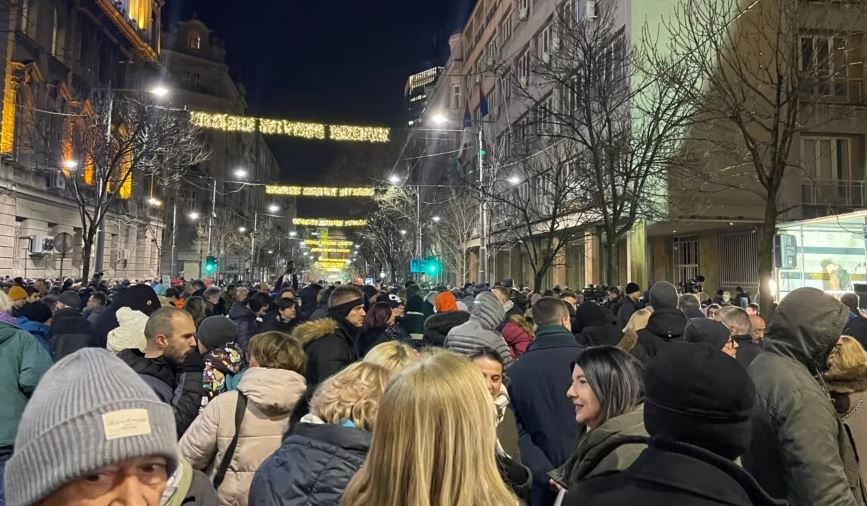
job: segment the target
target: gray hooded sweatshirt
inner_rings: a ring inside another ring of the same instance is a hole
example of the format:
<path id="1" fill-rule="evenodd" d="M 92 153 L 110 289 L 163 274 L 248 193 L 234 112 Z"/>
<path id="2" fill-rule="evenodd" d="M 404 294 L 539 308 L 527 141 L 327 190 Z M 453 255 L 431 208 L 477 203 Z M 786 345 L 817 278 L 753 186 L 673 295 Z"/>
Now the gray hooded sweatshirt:
<path id="1" fill-rule="evenodd" d="M 469 356 L 483 348 L 490 348 L 496 351 L 501 357 L 506 366 L 510 366 L 513 360 L 506 342 L 502 335 L 496 330 L 505 317 L 505 311 L 494 295 L 489 292 L 485 292 L 478 295 L 475 299 L 469 320 L 465 323 L 451 329 L 445 338 L 444 347 L 452 351 Z"/>

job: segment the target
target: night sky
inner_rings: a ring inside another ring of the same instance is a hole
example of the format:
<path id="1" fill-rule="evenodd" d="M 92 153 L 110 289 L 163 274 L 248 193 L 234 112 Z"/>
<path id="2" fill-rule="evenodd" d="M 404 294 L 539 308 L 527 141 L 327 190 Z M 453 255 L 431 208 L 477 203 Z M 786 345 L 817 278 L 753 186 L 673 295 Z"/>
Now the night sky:
<path id="1" fill-rule="evenodd" d="M 388 126 L 406 129 L 404 88 L 408 75 L 445 62 L 448 55 L 448 35 L 461 27 L 475 0 L 246 0 L 242 2 L 223 0 L 169 0 L 164 12 L 166 21 L 173 18 L 188 19 L 194 12 L 225 42 L 229 64 L 234 77 L 243 83 L 247 91 L 248 111 L 251 115 L 332 123 Z M 266 137 L 281 166 L 283 180 L 289 182 L 325 182 L 335 177 L 324 172 L 341 157 L 354 157 L 355 153 L 335 143 L 298 141 Z"/>

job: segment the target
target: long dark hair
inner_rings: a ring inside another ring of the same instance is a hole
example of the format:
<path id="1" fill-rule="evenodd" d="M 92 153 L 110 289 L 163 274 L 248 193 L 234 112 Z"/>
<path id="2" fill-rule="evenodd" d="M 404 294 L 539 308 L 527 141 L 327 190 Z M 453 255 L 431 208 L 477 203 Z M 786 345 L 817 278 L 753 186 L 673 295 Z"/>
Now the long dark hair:
<path id="1" fill-rule="evenodd" d="M 581 367 L 588 382 L 599 402 L 601 414 L 599 424 L 633 410 L 642 402 L 643 393 L 642 364 L 630 354 L 616 347 L 607 345 L 590 347 L 585 350 L 573 364 L 572 369 L 576 366 Z"/>
<path id="2" fill-rule="evenodd" d="M 367 312 L 363 324 L 363 330 L 382 329 L 388 327 L 392 312 L 392 308 L 389 304 L 382 302 L 374 303 Z"/>

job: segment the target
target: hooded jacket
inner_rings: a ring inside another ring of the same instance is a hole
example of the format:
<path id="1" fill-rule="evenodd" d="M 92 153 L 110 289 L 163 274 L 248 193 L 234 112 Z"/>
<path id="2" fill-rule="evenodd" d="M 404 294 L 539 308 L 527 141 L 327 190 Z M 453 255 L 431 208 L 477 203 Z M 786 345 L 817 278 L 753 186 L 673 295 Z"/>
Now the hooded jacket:
<path id="1" fill-rule="evenodd" d="M 364 462 L 370 446 L 371 434 L 361 429 L 332 424 L 308 423 L 312 417 L 308 416 L 305 421 L 296 425 L 280 446 L 262 465 L 256 473 L 251 488 L 249 504 L 253 506 L 337 506 L 349 482 Z"/>
<path id="2" fill-rule="evenodd" d="M 860 476 L 867 476 L 867 459 L 865 455 L 867 451 L 867 403 L 867 366 L 860 366 L 856 368 L 843 371 L 834 369 L 825 374 L 825 379 L 834 401 L 836 410 L 851 434 L 856 453 L 861 456 L 859 462 Z"/>
<path id="3" fill-rule="evenodd" d="M 502 306 L 492 293 L 484 292 L 476 297 L 469 320 L 465 323 L 451 329 L 447 335 L 444 344 L 445 348 L 464 355 L 470 355 L 483 348 L 489 348 L 495 350 L 501 357 L 506 367 L 510 366 L 513 360 L 507 344 L 503 337 L 496 329 L 503 320 L 505 312 Z"/>
<path id="4" fill-rule="evenodd" d="M 144 334 L 144 329 L 149 317 L 142 312 L 126 307 L 121 307 L 116 311 L 117 327 L 108 332 L 106 348 L 113 353 L 117 353 L 125 349 L 133 348 L 143 351 L 146 346 L 146 338 Z"/>
<path id="5" fill-rule="evenodd" d="M 816 288 L 799 288 L 786 296 L 777 308 L 765 337 L 764 349 L 749 366 L 748 372 L 755 385 L 756 401 L 752 417 L 752 443 L 742 458 L 744 466 L 773 497 L 787 498 L 792 506 L 833 505 L 864 505 L 865 501 L 856 458 L 846 433 L 821 382 L 821 373 L 845 325 L 848 311 L 838 300 Z"/>
<path id="6" fill-rule="evenodd" d="M 205 394 L 202 400 L 202 407 L 206 406 L 208 402 L 229 389 L 227 383 L 228 377 L 239 374 L 244 366 L 244 353 L 236 343 L 232 342 L 211 350 L 204 354 L 205 366 L 202 374 L 202 380 Z"/>
<path id="7" fill-rule="evenodd" d="M 576 316 L 580 321 L 582 325 L 582 332 L 576 335 L 576 340 L 583 346 L 610 345 L 614 346 L 619 342 L 622 337 L 622 330 L 617 328 L 613 322 L 614 318 L 609 310 L 592 302 L 586 302 L 580 305 L 576 312 Z"/>
<path id="8" fill-rule="evenodd" d="M 508 346 L 511 356 L 516 360 L 524 354 L 529 346 L 532 342 L 533 336 L 529 333 L 518 323 L 510 319 L 508 319 L 501 329 L 501 333 Z"/>
<path id="9" fill-rule="evenodd" d="M 50 330 L 53 355 L 58 361 L 67 355 L 86 347 L 96 346 L 95 341 L 91 336 L 91 324 L 77 309 L 67 308 L 55 312 Z"/>
<path id="10" fill-rule="evenodd" d="M 109 306 L 99 314 L 96 320 L 92 322 L 92 329 L 94 340 L 100 348 L 106 346 L 108 333 L 120 324 L 115 314 L 122 307 L 127 307 L 133 310 L 140 311 L 148 316 L 161 307 L 160 302 L 152 288 L 141 283 L 119 291 L 113 297 Z"/>
<path id="11" fill-rule="evenodd" d="M 50 327 L 44 323 L 30 320 L 23 316 L 19 316 L 16 321 L 16 325 L 21 329 L 31 334 L 36 340 L 49 354 L 52 354 L 50 335 Z"/>
<path id="12" fill-rule="evenodd" d="M 469 320 L 470 313 L 466 311 L 452 311 L 448 312 L 437 313 L 427 318 L 424 323 L 424 339 L 430 346 L 443 347 L 448 333 L 452 328 L 465 323 Z"/>
<path id="13" fill-rule="evenodd" d="M 633 410 L 608 420 L 595 429 L 587 431 L 579 440 L 575 452 L 566 463 L 550 473 L 551 477 L 559 483 L 571 488 L 583 479 L 611 471 L 622 471 L 629 467 L 646 447 L 645 439 L 649 437 L 644 425 L 643 417 L 644 413 L 643 406 L 638 406 Z"/>
<path id="14" fill-rule="evenodd" d="M 179 374 L 164 357 L 150 359 L 145 357 L 143 352 L 135 349 L 128 349 L 119 352 L 117 356 L 133 369 L 154 391 L 161 401 L 172 406 L 176 422 L 177 434 L 183 434 L 199 413 L 199 410 L 204 393 L 201 378 L 198 374 Z M 181 391 L 176 394 L 176 390 L 180 381 Z"/>
<path id="15" fill-rule="evenodd" d="M 675 308 L 654 308 L 654 312 L 649 319 L 646 327 L 638 332 L 638 342 L 650 358 L 654 357 L 660 348 L 667 345 L 672 342 L 683 341 L 684 330 L 687 322 L 686 316 L 679 310 Z"/>
<path id="16" fill-rule="evenodd" d="M 223 459 L 235 433 L 235 412 L 239 390 L 248 400 L 245 414 L 240 427 L 238 442 L 223 482 L 218 490 L 221 505 L 246 505 L 251 483 L 257 469 L 272 453 L 280 447 L 283 435 L 287 430 L 290 413 L 305 391 L 306 385 L 302 375 L 289 370 L 254 367 L 246 371 L 236 391 L 228 392 L 213 399 L 189 428 L 178 443 L 181 455 L 197 469 L 206 470 L 212 478 Z"/>
<path id="17" fill-rule="evenodd" d="M 298 311 L 299 317 L 303 320 L 309 320 L 316 309 L 318 305 L 318 295 L 322 288 L 319 284 L 312 284 L 303 288 L 298 292 L 297 297 L 301 300 L 301 305 Z"/>
<path id="18" fill-rule="evenodd" d="M 3 407 L 0 411 L 0 448 L 13 446 L 19 422 L 28 401 L 42 376 L 52 365 L 53 361 L 49 353 L 31 334 L 6 323 L 0 323 L 0 403 Z"/>
<path id="19" fill-rule="evenodd" d="M 359 330 L 351 325 L 344 318 L 339 321 L 332 318 L 324 318 L 304 323 L 296 327 L 292 335 L 300 340 L 307 354 L 307 369 L 305 375 L 308 385 L 312 387 L 356 361 L 358 357 L 355 343 Z"/>
<path id="20" fill-rule="evenodd" d="M 235 302 L 230 309 L 228 317 L 236 323 L 236 337 L 235 341 L 242 349 L 246 349 L 251 338 L 259 332 L 259 324 L 255 313 L 243 303 L 239 302 Z"/>

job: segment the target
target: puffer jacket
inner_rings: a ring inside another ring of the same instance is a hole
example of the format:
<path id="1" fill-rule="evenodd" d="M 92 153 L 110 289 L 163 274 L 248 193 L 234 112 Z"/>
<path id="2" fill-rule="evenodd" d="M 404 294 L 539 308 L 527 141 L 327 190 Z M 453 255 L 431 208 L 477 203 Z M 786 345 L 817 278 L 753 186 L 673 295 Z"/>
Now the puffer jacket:
<path id="1" fill-rule="evenodd" d="M 756 401 L 752 415 L 752 430 L 751 445 L 741 459 L 745 469 L 751 473 L 768 493 L 777 498 L 787 498 L 792 506 L 823 506 L 864 505 L 865 499 L 856 458 L 847 435 L 821 382 L 821 372 L 845 325 L 848 310 L 833 297 L 816 288 L 800 288 L 787 295 L 776 310 L 765 337 L 764 349 L 749 366 L 748 371 L 755 385 Z"/>
<path id="2" fill-rule="evenodd" d="M 859 462 L 860 476 L 867 477 L 867 403 L 867 366 L 862 366 L 844 371 L 833 369 L 826 373 L 825 378 L 833 399 L 836 410 L 851 434 L 856 452 L 860 457 Z"/>
<path id="3" fill-rule="evenodd" d="M 118 326 L 107 333 L 107 344 L 106 348 L 113 353 L 117 353 L 122 350 L 131 348 L 140 350 L 144 350 L 146 346 L 146 338 L 144 334 L 144 329 L 149 317 L 140 311 L 134 310 L 128 307 L 117 308 L 116 315 Z"/>
<path id="4" fill-rule="evenodd" d="M 344 318 L 339 321 L 332 318 L 324 318 L 300 324 L 293 332 L 292 336 L 298 338 L 304 346 L 308 361 L 305 375 L 308 385 L 313 387 L 357 360 L 356 340 L 360 329 L 353 327 Z"/>
<path id="5" fill-rule="evenodd" d="M 31 334 L 44 349 L 53 357 L 53 352 L 50 343 L 50 327 L 41 322 L 32 321 L 23 316 L 19 316 L 16 321 L 17 327 Z"/>
<path id="6" fill-rule="evenodd" d="M 215 474 L 235 433 L 235 410 L 239 391 L 248 398 L 246 412 L 241 423 L 238 443 L 224 479 L 218 490 L 221 505 L 246 505 L 251 483 L 257 469 L 280 445 L 287 428 L 290 413 L 305 391 L 306 385 L 303 376 L 293 371 L 253 367 L 246 371 L 236 391 L 228 392 L 213 399 L 189 428 L 178 443 L 181 455 L 197 469 L 208 471 L 211 477 Z"/>
<path id="7" fill-rule="evenodd" d="M 50 329 L 52 350 L 54 358 L 58 361 L 67 355 L 86 347 L 97 346 L 92 338 L 91 325 L 77 309 L 67 308 L 55 311 Z"/>
<path id="8" fill-rule="evenodd" d="M 363 430 L 340 425 L 317 423 L 322 422 L 309 414 L 298 424 L 293 427 L 292 432 L 281 445 L 262 465 L 256 473 L 250 491 L 249 504 L 253 506 L 337 506 L 348 483 L 364 462 L 370 446 L 371 434 Z"/>
<path id="9" fill-rule="evenodd" d="M 505 324 L 502 329 L 501 333 L 508 346 L 512 357 L 516 360 L 525 353 L 527 349 L 532 342 L 533 336 L 526 331 L 523 327 L 516 322 L 510 319 Z"/>
<path id="10" fill-rule="evenodd" d="M 469 320 L 470 316 L 469 312 L 465 311 L 451 311 L 433 314 L 424 321 L 424 339 L 430 346 L 443 347 L 447 334 L 452 328 L 465 323 Z"/>
<path id="11" fill-rule="evenodd" d="M 52 366 L 53 361 L 49 353 L 31 334 L 6 323 L 0 323 L 0 404 L 4 408 L 0 412 L 0 447 L 9 447 L 13 446 L 21 416 L 29 399 L 42 376 Z"/>
<path id="12" fill-rule="evenodd" d="M 683 312 L 674 308 L 659 308 L 654 310 L 653 314 L 649 318 L 647 326 L 638 332 L 638 342 L 650 357 L 653 358 L 661 347 L 665 346 L 672 342 L 682 341 L 687 319 Z"/>
<path id="13" fill-rule="evenodd" d="M 507 368 L 513 361 L 508 345 L 503 337 L 496 329 L 503 320 L 505 312 L 502 306 L 492 293 L 485 292 L 477 295 L 469 320 L 465 323 L 456 327 L 449 331 L 444 343 L 445 348 L 464 355 L 470 355 L 483 348 L 490 348 L 498 352 Z"/>
<path id="14" fill-rule="evenodd" d="M 210 400 L 229 389 L 227 385 L 227 377 L 238 374 L 243 368 L 245 363 L 243 350 L 235 343 L 231 342 L 221 347 L 210 350 L 204 355 L 205 365 L 202 378 L 205 395 L 202 400 L 202 407 L 206 406 Z"/>
<path id="15" fill-rule="evenodd" d="M 649 436 L 644 426 L 643 405 L 626 413 L 608 420 L 595 429 L 588 431 L 579 439 L 575 453 L 563 465 L 549 473 L 553 479 L 571 489 L 582 480 L 589 477 L 613 471 L 622 471 L 629 467 L 647 446 L 646 441 Z"/>

